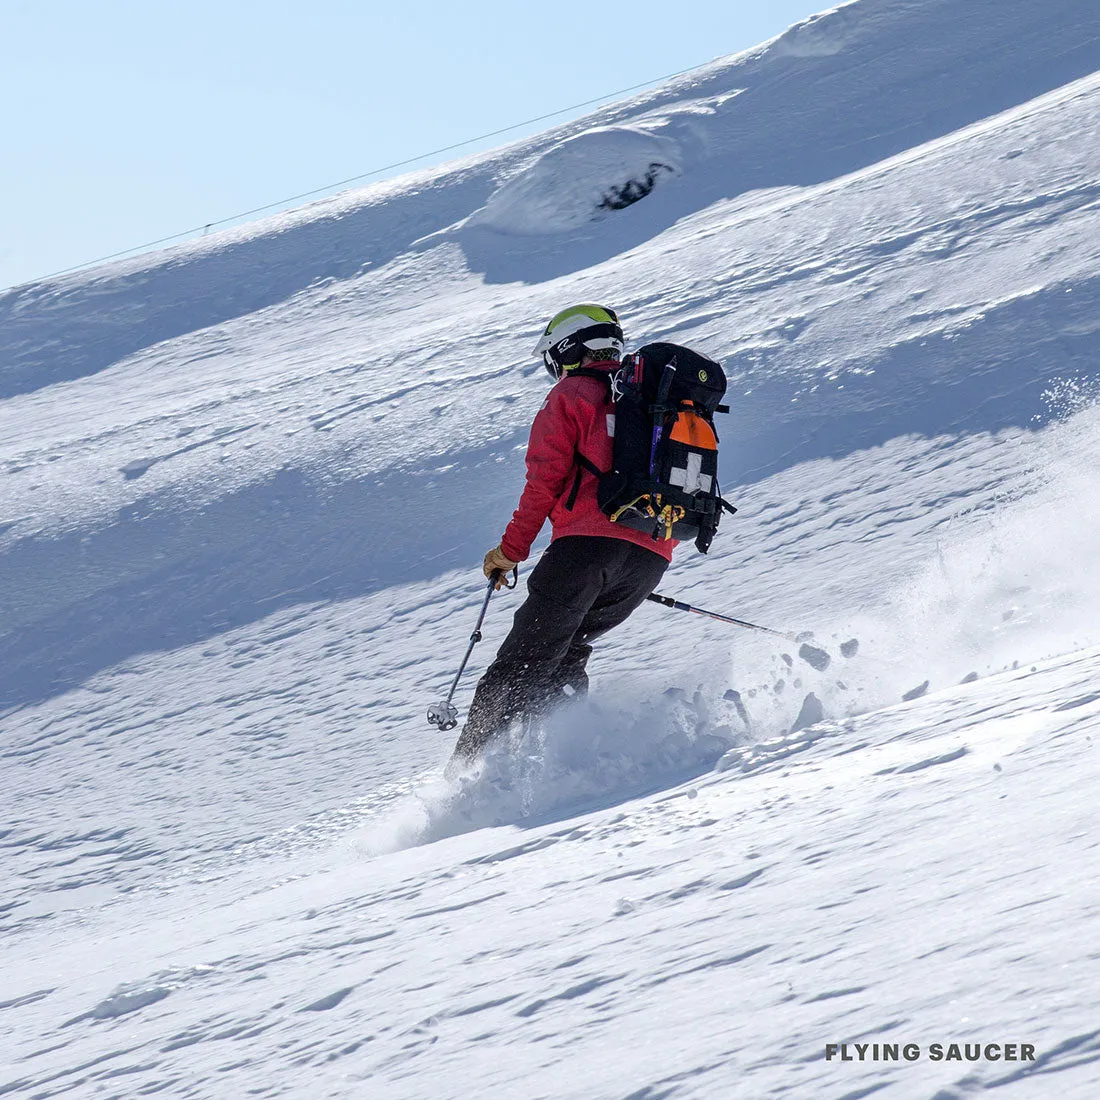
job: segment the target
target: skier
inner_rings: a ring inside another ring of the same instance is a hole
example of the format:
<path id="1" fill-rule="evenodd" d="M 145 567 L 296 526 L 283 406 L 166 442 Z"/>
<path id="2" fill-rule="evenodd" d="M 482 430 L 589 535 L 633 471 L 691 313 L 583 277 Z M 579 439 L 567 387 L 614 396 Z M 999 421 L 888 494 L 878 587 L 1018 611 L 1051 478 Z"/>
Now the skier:
<path id="1" fill-rule="evenodd" d="M 586 666 L 594 640 L 622 622 L 653 592 L 670 562 L 675 539 L 654 540 L 650 534 L 610 521 L 597 504 L 597 479 L 589 470 L 611 468 L 614 419 L 609 380 L 619 366 L 625 342 L 615 310 L 588 303 L 567 308 L 552 318 L 534 351 L 556 383 L 533 421 L 526 458 L 526 484 L 518 506 L 499 544 L 485 554 L 483 572 L 500 589 L 510 572 L 523 562 L 547 518 L 552 522 L 552 542 L 528 577 L 528 597 L 515 614 L 512 629 L 479 683 L 451 762 L 459 764 L 474 760 L 487 743 L 505 731 L 514 719 L 532 717 L 563 698 L 587 693 Z"/>

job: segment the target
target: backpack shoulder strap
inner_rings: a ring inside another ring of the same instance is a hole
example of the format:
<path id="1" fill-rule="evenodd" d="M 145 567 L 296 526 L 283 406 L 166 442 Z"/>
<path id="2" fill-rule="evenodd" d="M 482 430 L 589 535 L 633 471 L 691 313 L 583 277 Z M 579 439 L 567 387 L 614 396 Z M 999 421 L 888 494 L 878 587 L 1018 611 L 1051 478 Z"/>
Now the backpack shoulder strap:
<path id="1" fill-rule="evenodd" d="M 597 477 L 603 477 L 607 473 L 601 469 L 578 450 L 575 453 L 575 460 L 578 466 Z"/>
<path id="2" fill-rule="evenodd" d="M 606 385 L 609 400 L 612 395 L 612 372 L 583 367 L 572 368 L 565 377 L 570 378 L 582 377 L 591 378 L 601 381 Z"/>
<path id="3" fill-rule="evenodd" d="M 571 511 L 575 505 L 584 471 L 598 478 L 604 477 L 607 472 L 602 470 L 578 450 L 574 451 L 574 461 L 576 465 L 576 471 L 571 490 L 567 498 L 565 505 L 566 510 Z M 575 368 L 569 372 L 568 377 L 590 377 L 604 382 L 607 387 L 607 401 L 613 401 L 613 390 L 611 373 L 606 371 L 584 368 Z"/>
<path id="4" fill-rule="evenodd" d="M 567 511 L 571 511 L 575 505 L 584 472 L 587 472 L 599 479 L 605 477 L 607 472 L 602 470 L 578 450 L 573 453 L 576 466 L 576 470 L 571 490 L 566 500 L 565 507 Z"/>

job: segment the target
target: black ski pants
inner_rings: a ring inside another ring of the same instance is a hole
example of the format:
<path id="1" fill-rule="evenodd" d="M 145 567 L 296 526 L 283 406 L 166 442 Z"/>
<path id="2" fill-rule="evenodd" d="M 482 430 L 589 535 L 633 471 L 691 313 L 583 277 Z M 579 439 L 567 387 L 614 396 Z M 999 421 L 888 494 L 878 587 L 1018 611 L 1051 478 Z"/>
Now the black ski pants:
<path id="1" fill-rule="evenodd" d="M 659 583 L 669 563 L 659 553 L 623 539 L 594 536 L 566 536 L 553 541 L 528 577 L 528 597 L 515 614 L 512 628 L 477 687 L 466 722 L 455 748 L 455 756 L 472 759 L 488 741 L 505 730 L 514 719 L 537 713 L 563 695 L 566 686 L 576 695 L 587 692 L 586 663 L 592 651 L 591 642 L 627 619 Z"/>

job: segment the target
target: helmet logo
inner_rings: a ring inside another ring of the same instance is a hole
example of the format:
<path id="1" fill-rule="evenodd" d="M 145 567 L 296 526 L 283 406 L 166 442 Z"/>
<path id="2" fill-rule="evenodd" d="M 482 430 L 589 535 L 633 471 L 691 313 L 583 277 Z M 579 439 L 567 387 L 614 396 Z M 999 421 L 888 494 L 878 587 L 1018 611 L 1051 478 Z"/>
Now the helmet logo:
<path id="1" fill-rule="evenodd" d="M 708 378 L 707 372 L 701 368 L 698 373 L 698 377 L 699 381 L 705 383 Z"/>

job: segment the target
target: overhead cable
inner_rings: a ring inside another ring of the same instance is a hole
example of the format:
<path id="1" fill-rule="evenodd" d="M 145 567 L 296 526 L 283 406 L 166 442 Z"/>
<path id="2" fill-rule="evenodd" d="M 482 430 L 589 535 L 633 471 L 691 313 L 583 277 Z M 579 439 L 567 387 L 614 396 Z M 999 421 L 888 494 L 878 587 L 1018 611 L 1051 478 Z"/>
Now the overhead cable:
<path id="1" fill-rule="evenodd" d="M 43 281 L 90 267 L 188 237 L 296 202 L 333 191 L 339 188 L 483 141 L 540 122 L 686 74 L 702 66 L 698 65 L 612 92 L 468 139 L 383 166 L 355 176 L 254 208 L 187 230 L 53 272 L 30 281 Z"/>

